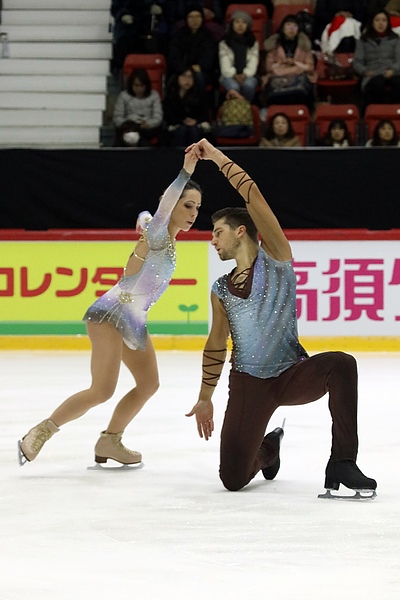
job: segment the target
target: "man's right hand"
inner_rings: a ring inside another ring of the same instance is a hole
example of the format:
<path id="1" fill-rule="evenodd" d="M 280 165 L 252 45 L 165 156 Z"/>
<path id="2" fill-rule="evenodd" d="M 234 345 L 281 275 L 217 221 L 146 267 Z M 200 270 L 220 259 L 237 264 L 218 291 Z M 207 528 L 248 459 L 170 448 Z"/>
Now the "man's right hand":
<path id="1" fill-rule="evenodd" d="M 213 416 L 213 405 L 211 401 L 199 400 L 195 405 L 190 412 L 184 416 L 190 417 L 195 415 L 197 424 L 197 429 L 200 437 L 205 439 L 207 441 L 212 435 L 214 429 Z"/>

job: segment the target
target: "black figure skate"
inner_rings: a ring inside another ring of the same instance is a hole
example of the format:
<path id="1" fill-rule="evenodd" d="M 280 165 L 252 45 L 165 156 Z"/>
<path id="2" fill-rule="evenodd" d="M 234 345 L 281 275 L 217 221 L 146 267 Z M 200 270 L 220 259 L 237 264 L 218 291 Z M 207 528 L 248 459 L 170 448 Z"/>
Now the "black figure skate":
<path id="1" fill-rule="evenodd" d="M 282 427 L 278 427 L 264 437 L 264 441 L 267 440 L 276 448 L 278 452 L 278 456 L 275 462 L 271 465 L 263 469 L 262 470 L 263 475 L 266 480 L 273 480 L 276 476 L 280 468 L 280 458 L 279 454 L 281 441 L 284 435 L 284 431 L 285 419 L 283 419 Z"/>
<path id="2" fill-rule="evenodd" d="M 374 479 L 366 477 L 357 466 L 355 461 L 349 460 L 334 462 L 330 459 L 327 464 L 325 482 L 326 494 L 318 494 L 318 498 L 330 499 L 359 500 L 370 500 L 376 498 L 376 491 L 377 483 Z M 339 490 L 340 484 L 356 492 L 354 495 L 339 495 L 333 494 L 330 492 Z"/>

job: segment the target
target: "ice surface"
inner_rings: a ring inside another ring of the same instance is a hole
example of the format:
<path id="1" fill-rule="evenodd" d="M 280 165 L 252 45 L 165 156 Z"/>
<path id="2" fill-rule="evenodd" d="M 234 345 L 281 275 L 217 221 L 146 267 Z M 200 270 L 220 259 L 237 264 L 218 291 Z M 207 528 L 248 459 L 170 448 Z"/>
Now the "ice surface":
<path id="1" fill-rule="evenodd" d="M 357 354 L 360 377 L 359 423 L 360 447 L 358 463 L 365 474 L 378 480 L 378 497 L 373 501 L 355 502 L 318 500 L 317 494 L 323 492 L 324 472 L 330 449 L 330 419 L 325 398 L 307 406 L 282 408 L 273 415 L 269 428 L 277 427 L 286 416 L 281 469 L 275 481 L 266 482 L 260 473 L 242 492 L 225 492 L 218 477 L 219 434 L 226 402 L 227 368 L 215 393 L 216 432 L 208 443 L 198 437 L 194 420 L 184 416 L 196 401 L 200 379 L 201 356 L 199 352 L 158 352 L 161 388 L 128 429 L 123 439 L 127 446 L 142 451 L 145 468 L 132 472 L 87 470 L 93 463 L 93 448 L 99 433 L 107 424 L 116 401 L 130 387 L 130 376 L 124 368 L 115 397 L 67 426 L 48 443 L 36 461 L 19 468 L 15 443 L 30 427 L 48 416 L 67 395 L 87 386 L 89 379 L 89 354 L 85 352 L 4 352 L 0 352 L 1 483 L 0 494 L 0 600 L 231 600 L 263 599 L 280 600 L 359 600 L 367 598 L 390 600 L 400 599 L 400 502 L 399 491 L 400 435 L 400 356 L 394 353 Z"/>

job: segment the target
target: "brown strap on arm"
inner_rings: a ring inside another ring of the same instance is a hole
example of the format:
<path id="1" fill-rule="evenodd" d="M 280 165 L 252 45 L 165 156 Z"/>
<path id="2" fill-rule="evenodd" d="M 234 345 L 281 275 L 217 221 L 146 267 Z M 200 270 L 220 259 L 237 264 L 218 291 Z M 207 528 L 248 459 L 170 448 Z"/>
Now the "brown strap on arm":
<path id="1" fill-rule="evenodd" d="M 250 196 L 251 190 L 255 183 L 246 172 L 237 165 L 232 161 L 230 161 L 221 165 L 220 170 L 225 176 L 228 180 L 231 185 L 241 194 L 245 202 L 249 204 L 250 202 Z M 241 187 L 246 185 L 246 187 L 241 191 Z"/>
<path id="2" fill-rule="evenodd" d="M 203 373 L 202 379 L 202 383 L 206 385 L 211 387 L 215 387 L 218 383 L 225 361 L 226 355 L 226 348 L 219 350 L 204 350 L 203 355 L 202 369 Z"/>

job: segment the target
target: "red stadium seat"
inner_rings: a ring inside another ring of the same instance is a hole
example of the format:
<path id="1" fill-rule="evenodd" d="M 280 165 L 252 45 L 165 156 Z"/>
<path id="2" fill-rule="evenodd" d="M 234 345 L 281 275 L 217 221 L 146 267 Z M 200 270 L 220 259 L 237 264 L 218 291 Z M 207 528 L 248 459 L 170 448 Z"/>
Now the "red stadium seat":
<path id="1" fill-rule="evenodd" d="M 295 133 L 299 138 L 303 146 L 306 146 L 309 138 L 310 120 L 310 115 L 308 107 L 305 105 L 270 105 L 267 110 L 267 117 L 266 121 L 267 123 L 278 113 L 283 113 L 288 116 L 292 124 Z"/>
<path id="2" fill-rule="evenodd" d="M 295 5 L 291 4 L 284 5 L 286 4 L 279 5 L 275 7 L 273 12 L 272 19 L 272 34 L 277 32 L 284 18 L 289 14 L 294 15 L 301 11 L 306 11 L 313 15 L 313 10 L 309 3 Z"/>
<path id="3" fill-rule="evenodd" d="M 346 123 L 353 143 L 356 143 L 359 139 L 359 127 L 360 119 L 359 110 L 357 106 L 353 104 L 345 104 L 341 105 L 337 104 L 319 104 L 316 109 L 314 118 L 315 132 L 315 139 L 320 139 L 327 133 L 330 122 L 334 119 L 343 119 Z"/>
<path id="4" fill-rule="evenodd" d="M 132 71 L 132 70 L 138 68 L 143 68 L 147 70 L 152 84 L 152 88 L 158 92 L 161 98 L 163 97 L 166 68 L 166 60 L 164 54 L 128 54 L 125 59 L 122 70 L 124 83 Z"/>
<path id="5" fill-rule="evenodd" d="M 400 134 L 400 104 L 371 104 L 366 107 L 366 110 L 364 116 L 364 121 L 366 129 L 366 134 L 368 139 L 372 137 L 374 129 L 379 121 L 383 119 L 388 119 L 392 121 L 399 136 Z"/>
<path id="6" fill-rule="evenodd" d="M 347 102 L 357 90 L 359 79 L 355 73 L 351 73 L 349 78 L 332 78 L 329 74 L 327 63 L 325 55 L 321 53 L 317 59 L 317 73 L 318 77 L 317 84 L 318 92 L 322 98 L 327 98 L 329 101 L 334 100 Z M 335 53 L 335 58 L 338 64 L 351 69 L 354 53 Z"/>

